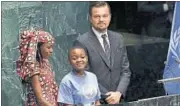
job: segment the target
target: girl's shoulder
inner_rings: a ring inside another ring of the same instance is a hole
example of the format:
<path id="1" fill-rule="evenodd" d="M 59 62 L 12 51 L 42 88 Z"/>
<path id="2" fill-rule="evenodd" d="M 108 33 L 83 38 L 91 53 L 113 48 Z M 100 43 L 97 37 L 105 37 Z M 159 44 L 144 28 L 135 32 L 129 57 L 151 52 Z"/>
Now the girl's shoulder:
<path id="1" fill-rule="evenodd" d="M 71 72 L 68 73 L 62 78 L 61 83 L 65 83 L 69 82 L 72 78 L 73 77 Z"/>
<path id="2" fill-rule="evenodd" d="M 93 77 L 97 77 L 96 76 L 94 73 L 87 71 L 84 72 L 89 76 Z"/>

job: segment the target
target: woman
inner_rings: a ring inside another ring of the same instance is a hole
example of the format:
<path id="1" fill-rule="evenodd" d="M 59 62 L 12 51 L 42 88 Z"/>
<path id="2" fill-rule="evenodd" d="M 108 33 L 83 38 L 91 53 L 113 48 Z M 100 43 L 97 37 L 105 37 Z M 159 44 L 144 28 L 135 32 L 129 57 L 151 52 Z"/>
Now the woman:
<path id="1" fill-rule="evenodd" d="M 23 84 L 25 87 L 27 92 L 26 93 L 26 99 L 25 106 L 58 106 L 57 102 L 57 89 L 58 91 L 57 85 L 54 78 L 54 74 L 52 70 L 52 68 L 48 60 L 48 57 L 52 54 L 53 50 L 54 39 L 48 32 L 37 30 L 39 31 L 32 30 L 28 30 L 21 33 L 20 40 L 20 47 L 19 45 L 20 52 L 20 56 L 17 62 L 17 74 L 21 77 Z"/>

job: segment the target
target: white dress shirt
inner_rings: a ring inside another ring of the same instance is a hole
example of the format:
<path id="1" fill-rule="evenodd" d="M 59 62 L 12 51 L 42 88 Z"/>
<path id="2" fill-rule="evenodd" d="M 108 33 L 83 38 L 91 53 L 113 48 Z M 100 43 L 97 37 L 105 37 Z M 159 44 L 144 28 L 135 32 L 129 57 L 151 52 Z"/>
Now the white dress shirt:
<path id="1" fill-rule="evenodd" d="M 104 33 L 105 34 L 107 35 L 106 39 L 110 47 L 109 39 L 108 36 L 107 31 L 103 33 L 99 32 L 94 28 L 92 26 L 92 29 L 94 33 L 99 41 L 104 51 L 105 51 L 103 42 L 103 38 L 101 37 Z"/>

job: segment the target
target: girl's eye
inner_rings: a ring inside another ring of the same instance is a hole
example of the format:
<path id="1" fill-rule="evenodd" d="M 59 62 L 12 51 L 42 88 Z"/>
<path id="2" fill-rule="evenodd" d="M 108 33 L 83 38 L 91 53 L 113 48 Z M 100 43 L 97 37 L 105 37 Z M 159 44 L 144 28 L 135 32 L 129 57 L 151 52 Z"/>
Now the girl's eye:
<path id="1" fill-rule="evenodd" d="M 46 48 L 50 49 L 53 47 L 49 46 Z"/>
<path id="2" fill-rule="evenodd" d="M 76 60 L 77 58 L 76 57 L 72 57 L 72 60 Z"/>
<path id="3" fill-rule="evenodd" d="M 82 56 L 80 57 L 84 59 L 86 57 L 87 56 Z"/>

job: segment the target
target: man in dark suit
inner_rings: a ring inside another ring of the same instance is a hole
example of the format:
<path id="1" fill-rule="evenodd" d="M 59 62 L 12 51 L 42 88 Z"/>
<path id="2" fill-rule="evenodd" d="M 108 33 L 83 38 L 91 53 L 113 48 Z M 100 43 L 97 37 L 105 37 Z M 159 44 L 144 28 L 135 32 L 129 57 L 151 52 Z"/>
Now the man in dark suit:
<path id="1" fill-rule="evenodd" d="M 144 27 L 145 31 L 148 36 L 152 36 L 168 38 L 170 37 L 170 33 L 171 27 L 172 16 L 174 4 L 174 2 L 156 1 L 139 1 L 138 4 L 138 12 L 140 15 L 141 21 Z"/>
<path id="2" fill-rule="evenodd" d="M 111 14 L 110 7 L 107 2 L 99 1 L 95 1 L 97 2 L 92 2 L 90 3 L 89 14 L 90 20 L 92 27 L 88 32 L 78 37 L 74 43 L 74 46 L 79 46 L 83 47 L 86 51 L 88 55 L 89 59 L 89 71 L 95 73 L 98 79 L 99 86 L 100 88 L 101 94 L 109 95 L 106 99 L 109 105 L 110 104 L 116 104 L 125 96 L 128 85 L 129 85 L 131 73 L 129 69 L 129 63 L 125 46 L 123 36 L 118 33 L 111 31 L 107 29 L 109 25 L 111 18 Z"/>

